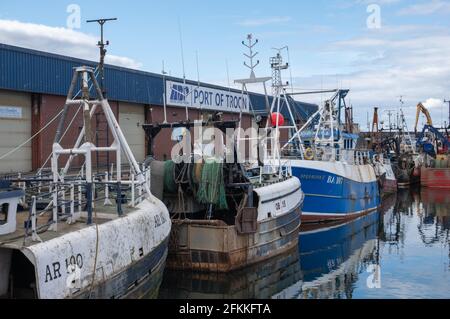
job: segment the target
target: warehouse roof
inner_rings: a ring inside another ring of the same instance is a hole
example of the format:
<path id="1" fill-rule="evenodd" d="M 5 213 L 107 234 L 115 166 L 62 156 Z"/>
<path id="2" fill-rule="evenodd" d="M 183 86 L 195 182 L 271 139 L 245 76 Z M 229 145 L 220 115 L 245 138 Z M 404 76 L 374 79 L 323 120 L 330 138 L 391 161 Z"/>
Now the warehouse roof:
<path id="1" fill-rule="evenodd" d="M 72 78 L 73 68 L 83 65 L 95 67 L 97 62 L 89 61 L 35 50 L 0 44 L 0 89 L 55 95 L 66 95 Z M 163 105 L 163 95 L 164 89 L 163 76 L 158 74 L 129 69 L 111 65 L 105 65 L 105 83 L 108 93 L 108 98 L 112 100 L 134 103 L 157 105 Z M 317 110 L 317 106 L 292 100 L 296 113 L 304 119 L 310 116 Z M 250 93 L 250 99 L 255 111 L 264 112 L 265 106 L 265 100 L 264 95 L 256 93 Z M 229 90 L 227 88 L 201 82 L 201 86 L 223 90 Z M 171 77 L 166 77 L 167 80 L 176 81 L 182 81 L 182 79 Z M 190 84 L 197 85 L 197 81 L 186 81 Z M 231 90 L 238 93 L 239 91 Z"/>

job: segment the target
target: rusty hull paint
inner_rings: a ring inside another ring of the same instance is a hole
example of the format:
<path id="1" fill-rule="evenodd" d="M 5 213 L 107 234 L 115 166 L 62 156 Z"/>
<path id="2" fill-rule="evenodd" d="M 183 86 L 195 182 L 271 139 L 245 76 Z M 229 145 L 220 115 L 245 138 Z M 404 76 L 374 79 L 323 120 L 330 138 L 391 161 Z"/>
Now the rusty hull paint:
<path id="1" fill-rule="evenodd" d="M 235 226 L 214 226 L 198 224 L 194 221 L 173 221 L 167 268 L 174 270 L 191 270 L 205 272 L 215 272 L 224 273 L 250 266 L 282 254 L 297 246 L 301 215 L 300 207 L 297 207 L 289 213 L 279 217 L 269 219 L 258 223 L 258 230 L 256 234 L 239 235 Z"/>

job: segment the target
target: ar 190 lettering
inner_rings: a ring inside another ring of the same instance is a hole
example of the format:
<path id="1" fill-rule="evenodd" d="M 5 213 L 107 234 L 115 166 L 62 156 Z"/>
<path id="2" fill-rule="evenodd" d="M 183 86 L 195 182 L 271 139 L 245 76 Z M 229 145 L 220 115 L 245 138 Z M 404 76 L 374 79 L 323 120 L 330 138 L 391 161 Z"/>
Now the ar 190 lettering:
<path id="1" fill-rule="evenodd" d="M 50 281 L 56 280 L 62 277 L 61 268 L 61 263 L 59 262 L 53 262 L 53 263 L 46 266 L 46 267 L 45 283 L 52 282 Z M 80 269 L 82 269 L 84 264 L 83 260 L 83 256 L 80 254 L 75 255 L 77 256 L 72 256 L 68 258 L 65 261 L 66 269 L 67 273 L 70 267 L 71 266 L 76 266 Z"/>

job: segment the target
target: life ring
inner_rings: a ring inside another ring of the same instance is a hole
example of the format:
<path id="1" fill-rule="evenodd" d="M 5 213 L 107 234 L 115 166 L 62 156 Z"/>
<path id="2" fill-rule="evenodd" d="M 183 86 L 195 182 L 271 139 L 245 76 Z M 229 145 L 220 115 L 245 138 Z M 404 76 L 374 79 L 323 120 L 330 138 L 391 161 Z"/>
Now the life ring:
<path id="1" fill-rule="evenodd" d="M 306 149 L 305 154 L 305 159 L 308 160 L 313 160 L 314 158 L 314 152 L 311 148 L 307 148 L 309 149 Z"/>

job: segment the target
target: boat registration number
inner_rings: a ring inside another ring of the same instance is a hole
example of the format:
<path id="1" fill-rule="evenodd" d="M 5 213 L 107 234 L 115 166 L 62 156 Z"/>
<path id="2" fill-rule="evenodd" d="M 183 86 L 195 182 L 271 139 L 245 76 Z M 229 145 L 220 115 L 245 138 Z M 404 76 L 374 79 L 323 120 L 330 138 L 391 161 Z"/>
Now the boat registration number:
<path id="1" fill-rule="evenodd" d="M 342 185 L 343 183 L 344 178 L 343 177 L 329 176 L 327 182 L 329 184 Z"/>
<path id="2" fill-rule="evenodd" d="M 287 207 L 287 204 L 285 200 L 281 200 L 283 201 L 279 201 L 275 203 L 275 207 L 277 211 L 281 211 L 283 209 Z"/>

